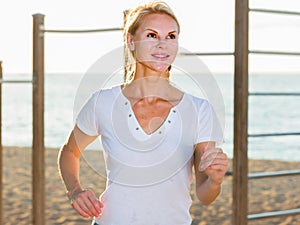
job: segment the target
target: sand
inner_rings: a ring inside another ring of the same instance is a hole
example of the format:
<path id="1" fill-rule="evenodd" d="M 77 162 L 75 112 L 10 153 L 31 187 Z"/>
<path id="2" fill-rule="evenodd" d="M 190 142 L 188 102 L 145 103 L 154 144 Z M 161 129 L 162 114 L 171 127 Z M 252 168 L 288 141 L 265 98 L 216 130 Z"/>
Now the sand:
<path id="1" fill-rule="evenodd" d="M 9 147 L 3 148 L 3 220 L 5 225 L 28 225 L 32 224 L 31 208 L 31 148 Z M 288 176 L 290 177 L 271 178 L 252 180 L 249 181 L 249 214 L 268 211 L 289 209 L 294 208 L 300 208 L 300 176 Z M 63 224 L 74 225 L 90 225 L 90 220 L 82 218 L 72 209 L 65 195 L 65 190 L 58 174 L 56 161 L 58 149 L 46 149 L 46 225 L 53 225 Z M 203 206 L 194 197 L 193 190 L 191 194 L 194 199 L 191 209 L 191 214 L 193 218 L 193 225 L 228 225 L 232 224 L 231 220 L 232 188 L 232 178 L 229 176 L 224 179 L 222 193 L 214 203 L 208 206 Z M 84 187 L 88 187 L 93 189 L 99 196 L 105 187 L 105 178 L 103 166 L 95 164 L 97 158 L 102 155 L 98 152 L 87 152 L 82 160 L 81 181 Z M 263 160 L 252 160 L 248 163 L 250 172 L 300 169 L 300 162 L 269 161 Z M 267 224 L 286 225 L 293 225 L 300 224 L 300 215 L 286 216 L 269 219 L 252 220 L 247 223 L 253 225 Z"/>

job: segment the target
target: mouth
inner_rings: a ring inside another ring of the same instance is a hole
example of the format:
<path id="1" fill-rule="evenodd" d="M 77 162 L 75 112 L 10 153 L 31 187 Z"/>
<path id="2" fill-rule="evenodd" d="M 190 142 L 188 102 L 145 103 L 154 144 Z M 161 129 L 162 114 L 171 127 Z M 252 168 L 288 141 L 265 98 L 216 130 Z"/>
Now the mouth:
<path id="1" fill-rule="evenodd" d="M 157 53 L 150 55 L 157 60 L 160 61 L 165 61 L 169 59 L 170 55 L 162 53 Z"/>

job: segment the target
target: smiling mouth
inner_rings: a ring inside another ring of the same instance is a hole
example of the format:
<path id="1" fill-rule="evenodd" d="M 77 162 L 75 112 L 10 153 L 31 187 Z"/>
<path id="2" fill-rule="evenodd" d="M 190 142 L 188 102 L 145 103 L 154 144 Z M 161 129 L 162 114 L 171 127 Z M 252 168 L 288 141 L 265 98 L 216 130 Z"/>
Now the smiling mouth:
<path id="1" fill-rule="evenodd" d="M 165 61 L 169 59 L 170 55 L 166 54 L 152 54 L 152 57 L 159 61 Z"/>

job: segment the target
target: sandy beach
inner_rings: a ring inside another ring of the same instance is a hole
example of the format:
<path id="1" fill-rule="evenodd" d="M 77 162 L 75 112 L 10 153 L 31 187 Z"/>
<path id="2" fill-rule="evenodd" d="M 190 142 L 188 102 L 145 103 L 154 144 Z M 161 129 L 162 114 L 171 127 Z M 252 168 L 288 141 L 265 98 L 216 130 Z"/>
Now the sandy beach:
<path id="1" fill-rule="evenodd" d="M 32 223 L 31 208 L 31 149 L 18 147 L 5 147 L 3 150 L 3 203 L 3 220 L 5 225 L 28 225 Z M 300 208 L 300 176 L 290 176 L 288 177 L 272 178 L 253 180 L 249 180 L 249 214 L 277 210 L 282 210 L 296 208 Z M 47 225 L 57 225 L 61 224 L 76 225 L 90 225 L 90 220 L 85 219 L 76 214 L 70 205 L 65 195 L 65 190 L 58 174 L 56 161 L 58 149 L 46 149 L 46 217 Z M 225 178 L 221 194 L 215 202 L 209 206 L 203 206 L 195 199 L 193 189 L 191 194 L 194 200 L 191 210 L 191 214 L 193 218 L 193 225 L 231 225 L 232 183 L 232 178 L 229 176 Z M 98 159 L 101 158 L 101 153 L 89 151 L 84 154 L 82 161 L 81 181 L 83 186 L 92 188 L 99 196 L 105 187 L 105 177 L 103 173 L 103 161 Z M 269 161 L 263 160 L 251 160 L 249 163 L 249 171 L 254 172 L 284 170 L 300 168 L 300 162 Z M 293 225 L 300 224 L 300 215 L 271 218 L 273 219 L 252 220 L 247 223 L 251 225 L 270 224 L 275 225 Z"/>

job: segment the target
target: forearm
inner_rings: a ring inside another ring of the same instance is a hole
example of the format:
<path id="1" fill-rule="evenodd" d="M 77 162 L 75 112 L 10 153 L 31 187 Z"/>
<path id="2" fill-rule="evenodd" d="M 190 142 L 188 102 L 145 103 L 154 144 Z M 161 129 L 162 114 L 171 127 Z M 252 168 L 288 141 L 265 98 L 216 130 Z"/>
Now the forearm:
<path id="1" fill-rule="evenodd" d="M 215 148 L 214 142 L 204 143 L 197 144 L 195 150 L 194 159 L 194 163 L 196 183 L 196 193 L 199 200 L 205 205 L 207 205 L 211 203 L 217 198 L 221 191 L 221 185 L 226 172 L 228 168 L 228 160 L 226 155 L 221 148 Z M 200 163 L 203 159 L 203 164 L 200 168 Z"/>
<path id="2" fill-rule="evenodd" d="M 76 157 L 72 151 L 71 152 L 65 144 L 60 151 L 58 159 L 58 165 L 61 177 L 66 188 L 68 192 L 68 196 L 70 197 L 69 193 L 70 194 L 71 194 L 82 189 L 80 184 L 79 177 L 80 161 L 79 157 Z"/>
<path id="3" fill-rule="evenodd" d="M 207 205 L 208 205 L 214 201 L 220 193 L 221 191 L 221 184 L 212 182 L 210 178 L 207 178 L 202 184 L 197 187 L 196 188 L 196 193 L 198 198 L 202 204 Z"/>

